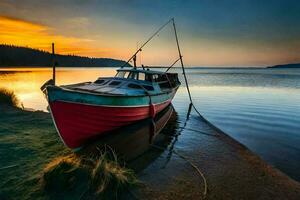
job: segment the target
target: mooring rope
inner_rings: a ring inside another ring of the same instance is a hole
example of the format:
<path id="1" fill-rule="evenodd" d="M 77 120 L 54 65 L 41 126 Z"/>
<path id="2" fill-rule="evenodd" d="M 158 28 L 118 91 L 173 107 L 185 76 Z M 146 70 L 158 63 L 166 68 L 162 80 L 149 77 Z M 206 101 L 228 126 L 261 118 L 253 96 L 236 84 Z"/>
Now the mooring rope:
<path id="1" fill-rule="evenodd" d="M 185 71 L 185 69 L 180 48 L 179 43 L 175 22 L 174 18 L 172 18 L 164 24 L 145 41 L 137 50 L 127 61 L 121 68 L 125 67 L 132 59 L 134 59 L 137 54 L 142 51 L 142 48 L 148 43 L 165 27 L 170 23 L 172 22 L 177 48 L 179 57 L 171 66 L 167 68 L 166 72 L 168 72 L 170 68 L 171 68 L 180 60 L 181 65 L 187 90 L 190 102 L 189 111 L 189 113 L 192 107 L 193 107 L 198 115 L 202 118 L 205 122 L 216 130 L 220 131 L 220 130 L 203 117 L 193 104 L 193 102 L 189 87 Z M 190 161 L 184 156 L 180 154 L 171 147 L 170 152 L 173 152 L 188 162 L 193 168 L 197 170 L 197 171 L 201 176 L 203 180 L 204 184 L 204 199 L 207 193 L 207 183 L 206 179 L 204 175 L 196 165 Z M 149 97 L 149 102 L 150 108 L 152 104 L 152 100 L 150 95 L 145 88 L 142 87 L 148 95 Z"/>
<path id="2" fill-rule="evenodd" d="M 171 151 L 176 154 L 176 155 L 180 157 L 191 165 L 198 173 L 202 177 L 204 185 L 204 189 L 203 194 L 204 198 L 206 197 L 207 193 L 208 186 L 207 185 L 207 181 L 204 175 L 201 171 L 197 166 L 196 164 L 195 164 L 191 161 L 185 156 L 177 151 L 178 150 L 173 149 L 171 150 L 169 151 Z M 166 149 L 162 147 L 157 145 L 151 144 L 151 146 L 160 150 L 164 150 Z"/>
<path id="3" fill-rule="evenodd" d="M 185 71 L 185 69 L 183 61 L 183 57 L 181 53 L 178 37 L 174 18 L 172 18 L 173 25 L 175 38 L 177 46 L 178 53 L 181 65 L 184 78 L 188 94 L 190 102 L 189 111 L 190 112 L 192 106 L 200 116 L 204 119 L 198 110 L 194 106 L 191 94 L 189 87 L 188 82 Z M 204 175 L 198 167 L 194 163 L 189 160 L 184 156 L 180 154 L 173 149 L 174 153 L 176 154 L 188 162 L 201 176 L 203 180 L 204 184 L 204 191 L 203 193 L 205 199 L 207 192 L 207 183 L 206 179 Z M 169 71 L 169 68 L 168 69 Z"/>

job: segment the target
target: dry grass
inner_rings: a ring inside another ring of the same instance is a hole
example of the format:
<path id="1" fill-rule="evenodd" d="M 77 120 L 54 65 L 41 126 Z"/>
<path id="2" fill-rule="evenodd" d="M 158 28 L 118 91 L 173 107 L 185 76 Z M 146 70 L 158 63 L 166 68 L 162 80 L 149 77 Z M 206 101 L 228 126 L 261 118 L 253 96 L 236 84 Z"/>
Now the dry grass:
<path id="1" fill-rule="evenodd" d="M 81 162 L 80 158 L 74 155 L 69 155 L 71 156 L 60 157 L 48 164 L 44 170 L 44 173 L 42 179 L 42 183 L 45 190 L 49 192 L 61 192 L 75 189 L 81 181 L 87 180 L 89 175 L 89 169 L 85 166 L 81 164 Z"/>
<path id="2" fill-rule="evenodd" d="M 72 199 L 79 196 L 87 198 L 93 197 L 97 198 L 106 199 L 116 198 L 119 194 L 123 192 L 128 188 L 136 186 L 138 182 L 133 171 L 121 166 L 118 162 L 114 153 L 110 153 L 104 152 L 93 158 L 82 157 L 74 154 L 58 158 L 47 165 L 42 176 L 41 181 L 44 192 L 51 197 L 54 198 L 64 197 L 66 199 Z"/>
<path id="3" fill-rule="evenodd" d="M 18 107 L 19 103 L 19 101 L 15 94 L 13 94 L 15 93 L 4 88 L 0 88 L 0 104 L 8 105 L 11 106 Z"/>
<path id="4" fill-rule="evenodd" d="M 95 164 L 91 174 L 92 182 L 93 189 L 97 195 L 103 198 L 109 198 L 113 194 L 117 195 L 119 193 L 132 186 L 137 186 L 138 182 L 134 172 L 130 169 L 120 166 L 114 153 L 112 157 L 106 153 L 103 153 L 99 158 L 95 160 Z"/>

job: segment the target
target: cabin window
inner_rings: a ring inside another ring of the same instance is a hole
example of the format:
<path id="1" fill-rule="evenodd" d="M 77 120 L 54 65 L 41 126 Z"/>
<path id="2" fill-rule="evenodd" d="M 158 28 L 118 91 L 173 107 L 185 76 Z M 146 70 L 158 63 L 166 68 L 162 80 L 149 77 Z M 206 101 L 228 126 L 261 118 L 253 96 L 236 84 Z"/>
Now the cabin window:
<path id="1" fill-rule="evenodd" d="M 149 91 L 153 91 L 155 89 L 151 86 L 145 85 L 143 85 L 144 88 Z"/>
<path id="2" fill-rule="evenodd" d="M 156 82 L 158 82 L 158 75 L 156 74 L 153 75 L 153 80 Z"/>
<path id="3" fill-rule="evenodd" d="M 139 80 L 145 81 L 145 73 L 139 73 Z"/>
<path id="4" fill-rule="evenodd" d="M 168 81 L 167 77 L 164 75 L 158 75 L 158 78 L 156 79 L 158 83 L 159 82 Z"/>
<path id="5" fill-rule="evenodd" d="M 119 71 L 116 75 L 116 77 L 122 78 L 126 77 L 125 78 L 128 76 L 129 72 L 125 71 Z"/>
<path id="6" fill-rule="evenodd" d="M 135 72 L 130 72 L 128 76 L 128 78 L 132 79 L 136 79 L 137 81 L 137 76 L 139 75 Z"/>
<path id="7" fill-rule="evenodd" d="M 108 84 L 111 86 L 116 86 L 120 84 L 122 82 L 118 81 L 112 81 L 112 82 Z"/>
<path id="8" fill-rule="evenodd" d="M 142 89 L 140 85 L 134 84 L 128 84 L 128 88 L 138 89 Z"/>
<path id="9" fill-rule="evenodd" d="M 147 81 L 152 82 L 153 80 L 153 78 L 151 74 L 145 74 L 145 81 Z"/>
<path id="10" fill-rule="evenodd" d="M 156 82 L 160 82 L 158 83 L 163 82 L 168 82 L 168 79 L 166 75 L 155 74 L 153 76 L 153 80 Z"/>
<path id="11" fill-rule="evenodd" d="M 172 85 L 172 87 L 176 86 L 179 82 L 177 74 L 174 74 L 168 73 L 167 76 L 169 80 L 171 85 Z"/>
<path id="12" fill-rule="evenodd" d="M 102 79 L 103 80 L 99 79 L 94 82 L 97 84 L 102 84 L 106 81 Z"/>
<path id="13" fill-rule="evenodd" d="M 171 88 L 171 86 L 168 79 L 166 75 L 156 74 L 154 75 L 155 77 L 154 81 L 157 82 L 162 90 L 166 89 Z"/>

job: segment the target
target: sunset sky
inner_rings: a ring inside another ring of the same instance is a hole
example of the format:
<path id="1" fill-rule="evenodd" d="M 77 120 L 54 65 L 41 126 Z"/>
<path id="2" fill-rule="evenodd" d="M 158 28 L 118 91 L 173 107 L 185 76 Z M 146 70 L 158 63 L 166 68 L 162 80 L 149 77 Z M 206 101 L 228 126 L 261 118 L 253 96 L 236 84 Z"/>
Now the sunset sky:
<path id="1" fill-rule="evenodd" d="M 41 49 L 50 51 L 52 41 L 56 43 L 57 52 L 63 54 L 72 54 L 96 57 L 108 57 L 126 60 L 136 49 L 146 39 L 161 25 L 168 21 L 171 17 L 175 17 L 180 41 L 185 62 L 187 66 L 263 66 L 286 63 L 300 62 L 300 1 L 294 0 L 226 0 L 222 1 L 212 0 L 153 0 L 149 1 L 143 0 L 29 0 L 0 0 L 0 43 L 11 44 Z M 170 65 L 177 55 L 173 32 L 169 25 L 151 44 L 144 49 L 138 60 L 147 65 Z"/>

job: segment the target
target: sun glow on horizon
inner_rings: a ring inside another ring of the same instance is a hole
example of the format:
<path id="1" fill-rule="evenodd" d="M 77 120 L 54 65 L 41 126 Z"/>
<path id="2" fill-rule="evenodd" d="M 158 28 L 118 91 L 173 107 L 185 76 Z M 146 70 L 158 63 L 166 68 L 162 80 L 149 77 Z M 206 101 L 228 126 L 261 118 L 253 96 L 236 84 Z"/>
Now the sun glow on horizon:
<path id="1" fill-rule="evenodd" d="M 67 54 L 85 56 L 94 56 L 96 57 L 103 56 L 101 57 L 110 56 L 110 49 L 101 49 L 92 47 L 91 43 L 94 41 L 90 39 L 59 35 L 55 34 L 53 28 L 49 27 L 45 25 L 14 18 L 4 16 L 0 16 L 0 44 L 6 44 L 20 46 L 24 46 L 28 47 L 47 51 L 51 51 L 51 44 L 52 42 L 56 43 L 58 47 L 56 52 L 60 54 Z"/>
<path id="2" fill-rule="evenodd" d="M 111 12 L 105 13 L 92 12 L 91 4 L 86 4 L 87 10 L 81 13 L 80 17 L 72 15 L 66 12 L 60 13 L 58 20 L 50 16 L 32 12 L 32 16 L 14 12 L 20 8 L 16 8 L 5 14 L 0 14 L 0 44 L 4 44 L 20 46 L 43 50 L 50 52 L 52 41 L 56 44 L 56 54 L 85 56 L 92 57 L 112 58 L 126 60 L 137 50 L 137 46 L 141 45 L 160 25 L 160 21 L 164 21 L 164 19 L 154 19 L 150 20 L 146 23 L 139 23 L 147 19 L 135 21 L 135 19 L 123 17 L 124 13 Z M 220 17 L 211 22 L 204 20 L 200 23 L 195 20 L 194 24 L 199 23 L 204 26 L 199 26 L 192 25 L 184 21 L 184 16 L 178 15 L 178 32 L 185 65 L 191 67 L 195 66 L 216 67 L 254 67 L 300 62 L 299 52 L 300 48 L 300 41 L 294 38 L 292 32 L 285 34 L 278 35 L 277 32 L 270 34 L 267 29 L 263 29 L 254 23 L 252 28 L 245 30 L 238 20 L 236 23 L 240 25 L 235 28 L 231 28 L 230 23 L 221 26 L 211 27 L 215 22 L 217 26 L 222 20 Z M 151 45 L 147 45 L 139 55 L 138 61 L 138 65 L 144 64 L 146 66 L 168 66 L 178 58 L 178 54 L 174 39 L 173 26 L 167 27 L 162 31 L 151 41 Z M 40 11 L 51 12 L 41 9 Z M 62 10 L 68 10 L 68 7 Z"/>

